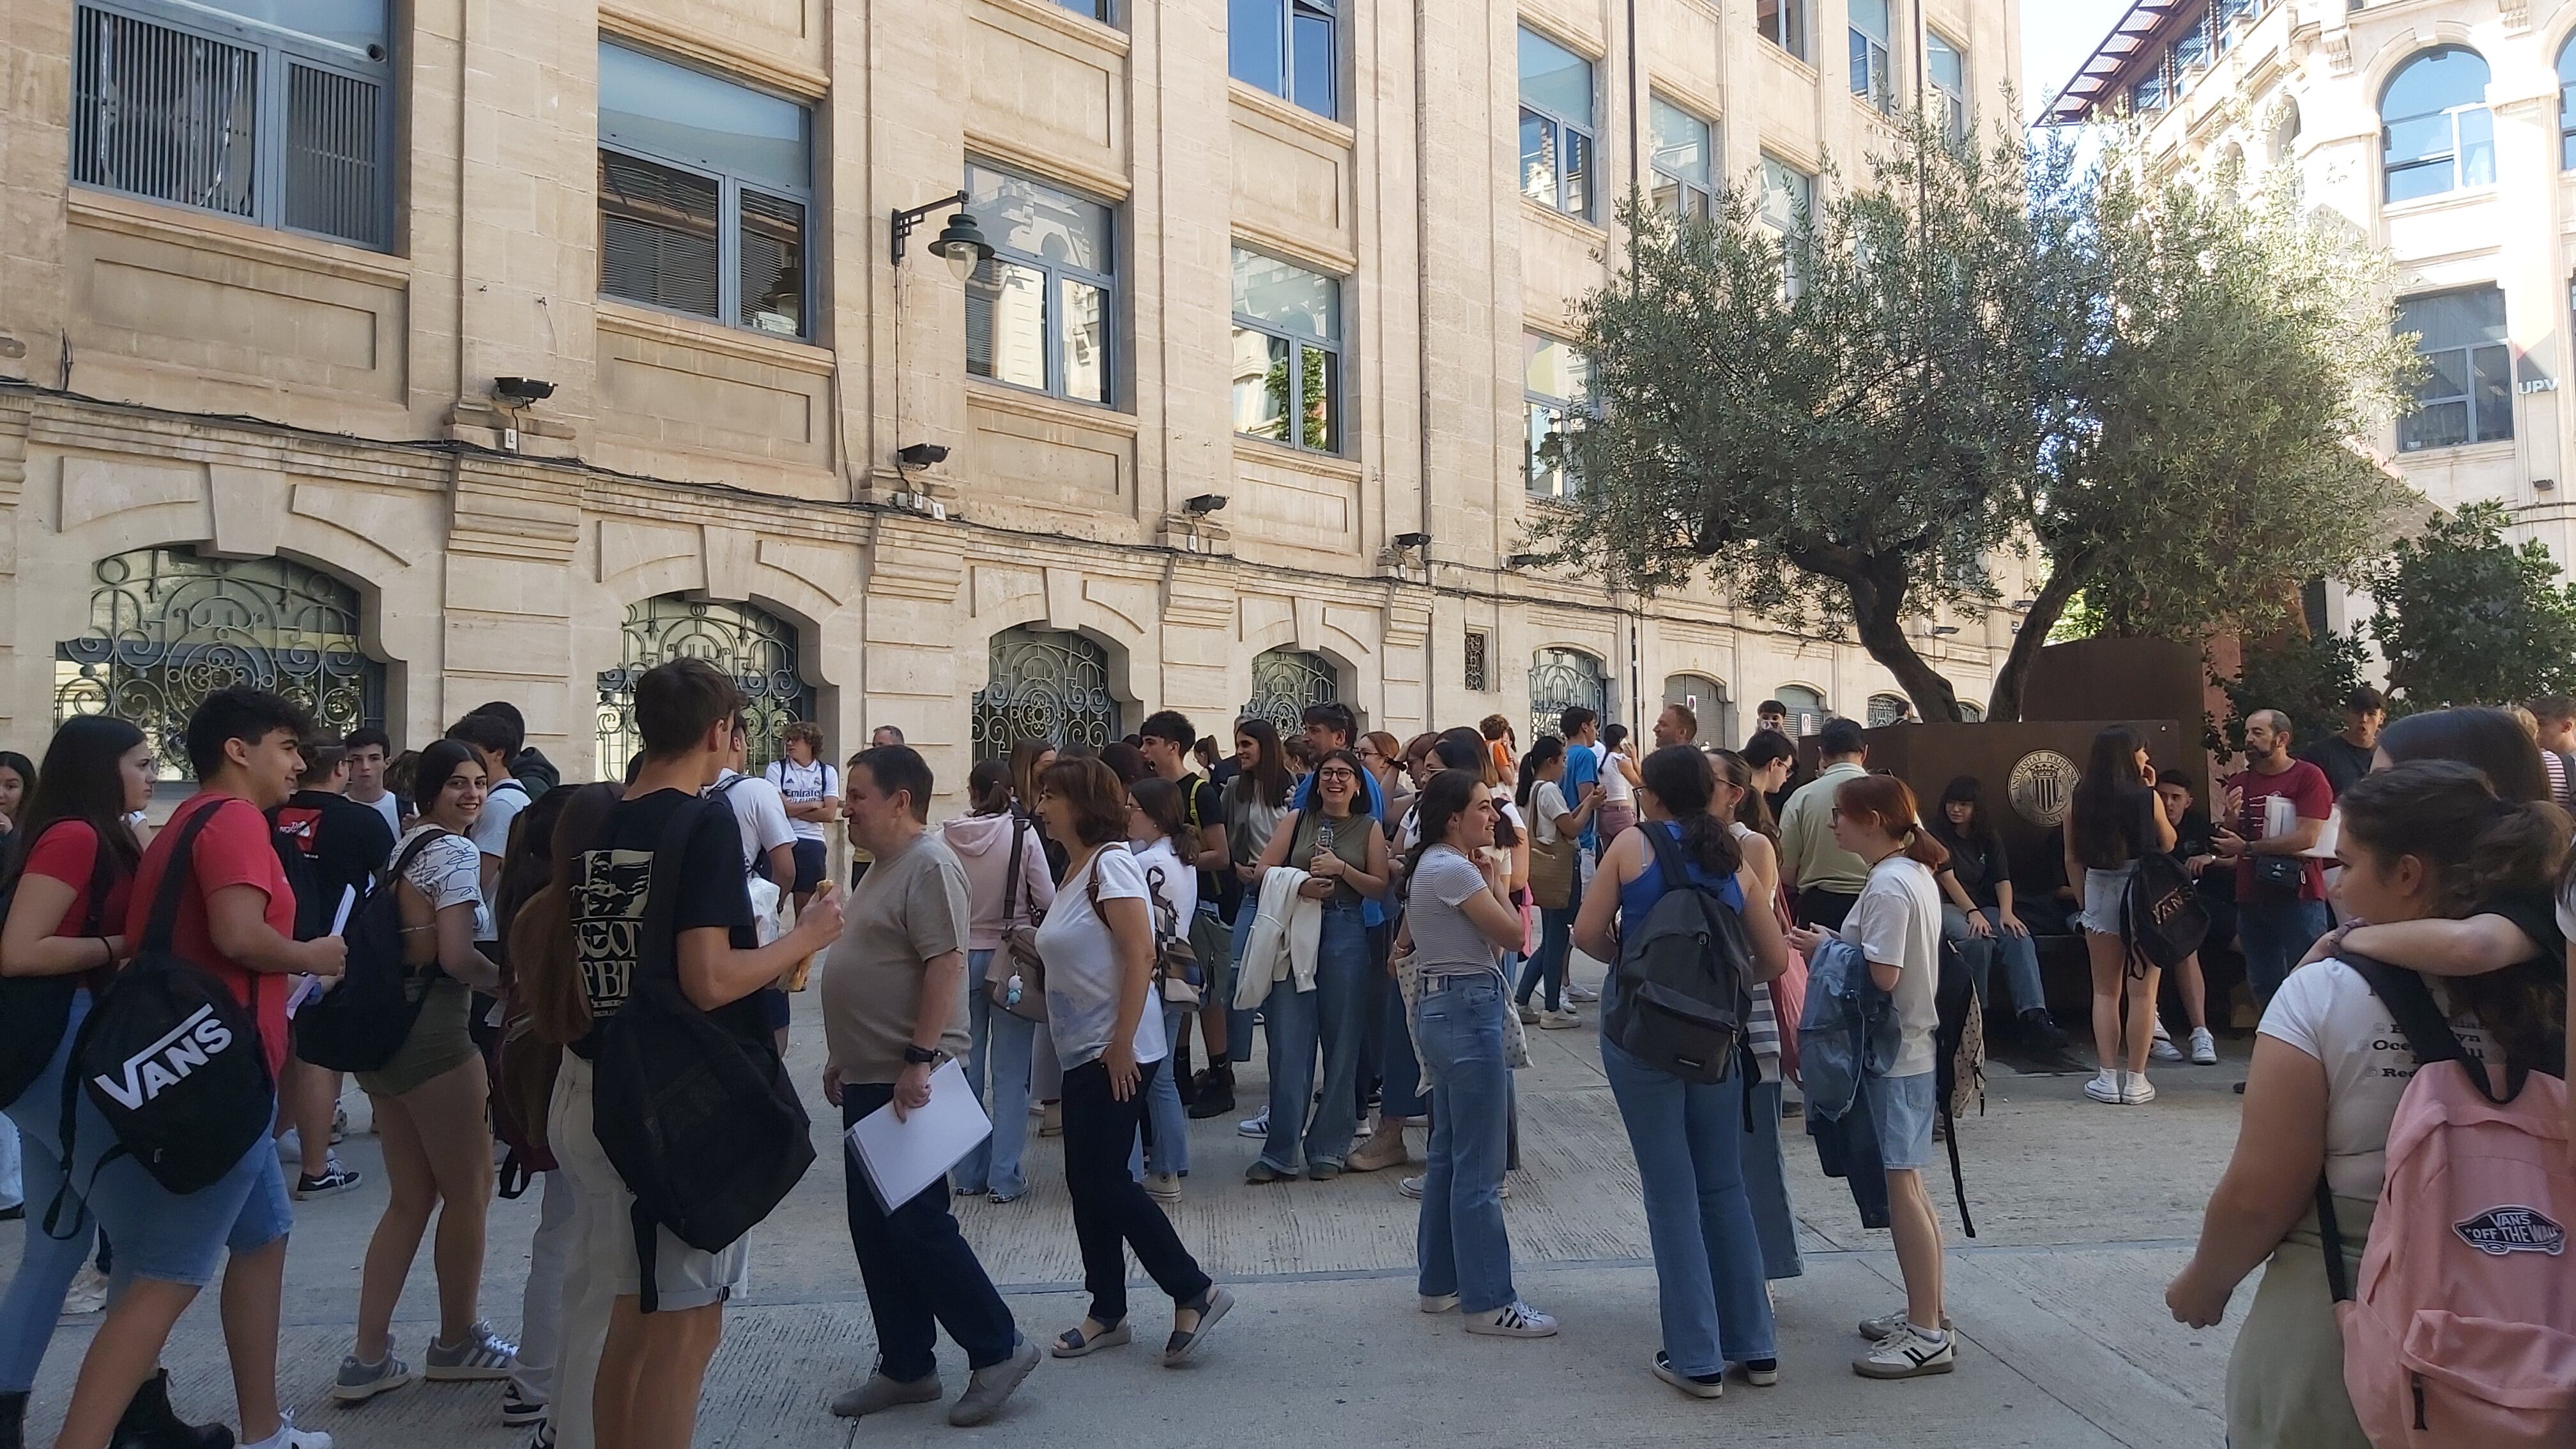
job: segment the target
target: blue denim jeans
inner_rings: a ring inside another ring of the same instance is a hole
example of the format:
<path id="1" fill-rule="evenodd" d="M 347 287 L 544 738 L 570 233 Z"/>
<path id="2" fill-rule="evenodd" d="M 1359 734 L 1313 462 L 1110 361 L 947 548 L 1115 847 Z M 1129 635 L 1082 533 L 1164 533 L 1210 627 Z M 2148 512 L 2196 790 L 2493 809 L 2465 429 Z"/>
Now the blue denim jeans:
<path id="1" fill-rule="evenodd" d="M 971 1193 L 989 1191 L 1013 1198 L 1025 1191 L 1022 1161 L 1027 1135 L 1034 1035 L 1038 1026 L 993 1004 L 982 982 L 993 951 L 975 950 L 968 953 L 971 1050 L 965 1071 L 970 1086 L 988 1102 L 993 1132 L 952 1169 L 958 1191 Z"/>
<path id="2" fill-rule="evenodd" d="M 1433 1076 L 1431 1129 L 1417 1232 L 1418 1292 L 1424 1296 L 1458 1295 L 1464 1313 L 1487 1313 L 1517 1300 L 1500 1195 L 1508 1152 L 1510 1073 L 1503 1060 L 1505 988 L 1499 975 L 1482 974 L 1427 979 L 1419 1001 L 1417 1020 L 1423 1063 Z"/>
<path id="3" fill-rule="evenodd" d="M 2006 933 L 2001 924 L 1999 907 L 1979 908 L 1991 928 L 1989 936 L 1980 939 L 1970 933 L 1966 914 L 1954 906 L 1943 906 L 1943 938 L 1956 946 L 1973 977 L 1980 1000 L 1990 1008 L 1997 1004 L 1990 987 L 1991 968 L 1999 956 L 2004 964 L 2011 1009 L 2015 1012 L 2045 1007 L 2044 991 L 2035 943 L 2031 936 Z"/>
<path id="4" fill-rule="evenodd" d="M 1276 983 L 1264 1005 L 1270 1074 L 1270 1131 L 1260 1159 L 1281 1173 L 1298 1171 L 1300 1135 L 1306 1165 L 1346 1159 L 1356 1127 L 1354 1097 L 1361 1039 L 1360 1016 L 1370 973 L 1370 952 L 1359 908 L 1326 906 L 1322 913 L 1314 991 L 1297 992 L 1293 978 Z M 1307 1117 L 1317 1086 L 1314 1063 L 1320 1046 L 1323 1063 L 1322 1100 Z"/>
<path id="5" fill-rule="evenodd" d="M 1229 1062 L 1239 1067 L 1248 1062 L 1254 1046 L 1254 1010 L 1233 1008 L 1229 993 L 1227 1009 L 1227 1051 Z M 1257 891 L 1248 891 L 1232 929 L 1228 958 L 1234 969 L 1239 969 L 1244 959 L 1251 927 L 1257 914 Z"/>
<path id="6" fill-rule="evenodd" d="M 1721 1373 L 1726 1364 L 1776 1358 L 1776 1330 L 1765 1290 L 1765 1267 L 1743 1172 L 1743 1072 L 1715 1084 L 1693 1083 L 1650 1067 L 1602 1040 L 1604 1068 L 1638 1162 L 1657 1278 L 1663 1347 L 1674 1369 L 1689 1376 Z"/>
<path id="7" fill-rule="evenodd" d="M 1571 947 L 1571 931 L 1576 911 L 1572 909 L 1540 908 L 1541 937 L 1538 949 L 1521 973 L 1516 994 L 1518 1005 L 1527 1006 L 1535 993 L 1541 993 L 1545 1009 L 1552 1012 L 1563 1009 L 1562 990 Z"/>
<path id="8" fill-rule="evenodd" d="M 1424 1115 L 1428 1105 L 1422 1091 L 1420 1070 L 1399 985 L 1381 968 L 1374 972 L 1373 988 L 1382 1020 L 1383 1061 L 1379 1114 L 1381 1120 L 1418 1118 Z"/>
<path id="9" fill-rule="evenodd" d="M 1145 1163 L 1146 1172 L 1161 1175 L 1180 1175 L 1189 1170 L 1186 1112 L 1177 1092 L 1174 1071 L 1169 1067 L 1155 1074 L 1147 1093 L 1147 1132 L 1150 1138 Z M 1175 1007 L 1161 1006 L 1166 1044 L 1176 1044 L 1190 1019 Z M 1176 1051 L 1168 1061 L 1178 1060 Z M 1158 1009 L 1150 1002 L 1147 1009 Z"/>
<path id="10" fill-rule="evenodd" d="M 90 1251 L 96 1228 L 76 1187 L 65 1196 L 62 1217 L 53 1227 L 59 1238 L 45 1231 L 44 1217 L 67 1176 L 59 1141 L 61 1086 L 74 1037 L 91 1004 L 88 991 L 76 992 L 68 1027 L 50 1062 L 7 1113 L 23 1141 L 22 1186 L 27 1196 L 23 1254 L 0 1302 L 0 1393 L 30 1390 L 61 1313 L 68 1288 Z"/>
<path id="11" fill-rule="evenodd" d="M 2259 1004 L 2269 1002 L 2299 960 L 2328 928 L 2326 905 L 2321 901 L 2240 901 L 2238 908 L 2238 937 L 2246 965 L 2247 983 Z"/>
<path id="12" fill-rule="evenodd" d="M 1795 1222 L 1785 1178 L 1784 1152 L 1780 1136 L 1784 1084 L 1775 1078 L 1750 1086 L 1752 1127 L 1740 1144 L 1742 1172 L 1767 1280 L 1802 1276 L 1803 1265 L 1796 1239 Z"/>

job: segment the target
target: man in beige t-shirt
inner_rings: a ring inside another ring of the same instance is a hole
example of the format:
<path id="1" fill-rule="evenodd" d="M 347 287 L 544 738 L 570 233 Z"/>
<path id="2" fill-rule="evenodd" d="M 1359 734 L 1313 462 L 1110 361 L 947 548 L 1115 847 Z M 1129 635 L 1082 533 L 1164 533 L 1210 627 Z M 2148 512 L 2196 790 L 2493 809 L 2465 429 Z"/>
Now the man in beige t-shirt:
<path id="1" fill-rule="evenodd" d="M 875 746 L 853 757 L 845 774 L 850 835 L 874 857 L 846 904 L 842 936 L 825 957 L 820 988 L 829 1061 L 824 1077 L 825 1096 L 842 1109 L 845 1128 L 890 1104 L 899 1117 L 928 1103 L 936 1068 L 969 1051 L 966 948 L 971 917 L 965 871 L 945 842 L 923 831 L 934 780 L 921 755 L 902 745 Z M 1018 1334 L 1012 1315 L 955 1223 L 945 1176 L 900 1205 L 882 1203 L 862 1166 L 845 1150 L 847 1216 L 876 1331 L 878 1359 L 870 1377 L 832 1402 L 834 1414 L 852 1418 L 941 1396 L 933 1346 L 940 1325 L 965 1349 L 973 1374 L 949 1416 L 953 1425 L 987 1421 L 1037 1362 L 1037 1348 Z"/>

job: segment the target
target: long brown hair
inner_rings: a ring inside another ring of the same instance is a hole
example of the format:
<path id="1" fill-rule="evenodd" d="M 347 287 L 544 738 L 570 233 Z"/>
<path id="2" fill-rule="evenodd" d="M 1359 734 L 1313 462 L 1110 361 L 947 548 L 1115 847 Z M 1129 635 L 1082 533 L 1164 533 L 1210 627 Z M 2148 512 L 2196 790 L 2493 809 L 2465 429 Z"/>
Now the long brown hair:
<path id="1" fill-rule="evenodd" d="M 591 1024 L 588 994 L 576 956 L 571 904 L 580 875 L 583 851 L 595 840 L 624 789 L 616 783 L 598 783 L 553 793 L 567 796 L 551 837 L 551 879 L 530 897 L 509 922 L 507 934 L 514 977 L 514 1006 L 528 1017 L 531 1033 L 542 1041 L 569 1046 L 588 1034 Z"/>
<path id="2" fill-rule="evenodd" d="M 1779 831 L 1766 797 L 1754 785 L 1754 770 L 1745 756 L 1735 750 L 1715 750 L 1708 752 L 1712 767 L 1727 783 L 1741 793 L 1731 813 L 1732 822 L 1746 826 L 1775 844 L 1779 842 Z"/>
<path id="3" fill-rule="evenodd" d="M 1901 841 L 1902 853 L 1930 869 L 1938 870 L 1948 859 L 1948 852 L 1920 823 L 1917 799 L 1905 781 L 1893 775 L 1866 774 L 1846 779 L 1835 791 L 1835 808 L 1844 815 L 1873 820 L 1883 832 Z"/>

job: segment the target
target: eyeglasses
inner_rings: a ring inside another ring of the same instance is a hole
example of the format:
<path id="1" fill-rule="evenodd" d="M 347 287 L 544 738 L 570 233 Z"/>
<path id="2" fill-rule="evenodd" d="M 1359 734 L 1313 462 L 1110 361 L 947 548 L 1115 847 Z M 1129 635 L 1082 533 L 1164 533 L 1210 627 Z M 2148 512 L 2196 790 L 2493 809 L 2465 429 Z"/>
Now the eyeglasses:
<path id="1" fill-rule="evenodd" d="M 1324 781 L 1355 782 L 1357 778 L 1356 774 L 1346 767 L 1331 767 L 1316 772 L 1319 779 Z"/>

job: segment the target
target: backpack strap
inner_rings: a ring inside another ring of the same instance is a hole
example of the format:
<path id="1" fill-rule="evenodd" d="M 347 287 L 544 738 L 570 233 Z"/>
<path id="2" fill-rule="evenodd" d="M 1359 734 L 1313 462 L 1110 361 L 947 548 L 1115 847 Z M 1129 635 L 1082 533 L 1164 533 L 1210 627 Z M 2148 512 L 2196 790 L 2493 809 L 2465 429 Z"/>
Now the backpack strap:
<path id="1" fill-rule="evenodd" d="M 220 799 L 194 813 L 182 828 L 158 886 L 142 940 L 136 948 L 136 955 L 146 951 L 168 951 L 183 894 L 193 877 L 193 847 L 197 837 L 211 817 L 231 803 L 228 799 Z"/>
<path id="2" fill-rule="evenodd" d="M 2506 1101 L 2518 1092 L 2522 1078 L 2509 1067 L 2509 1085 L 2515 1090 L 2504 1098 L 2496 1097 L 2484 1068 L 2467 1053 L 2420 974 L 2351 951 L 2340 951 L 2336 957 L 2356 972 L 2389 1010 L 2421 1069 L 2441 1061 L 2460 1061 L 2470 1082 L 2491 1101 Z M 2315 1196 L 2329 1289 L 2334 1302 L 2352 1301 L 2354 1296 L 2344 1260 L 2343 1245 L 2330 1185 L 2321 1171 Z"/>
<path id="3" fill-rule="evenodd" d="M 1005 881 L 1005 895 L 1001 915 L 1006 929 L 1017 921 L 1024 841 L 1028 821 L 1014 812 Z"/>

